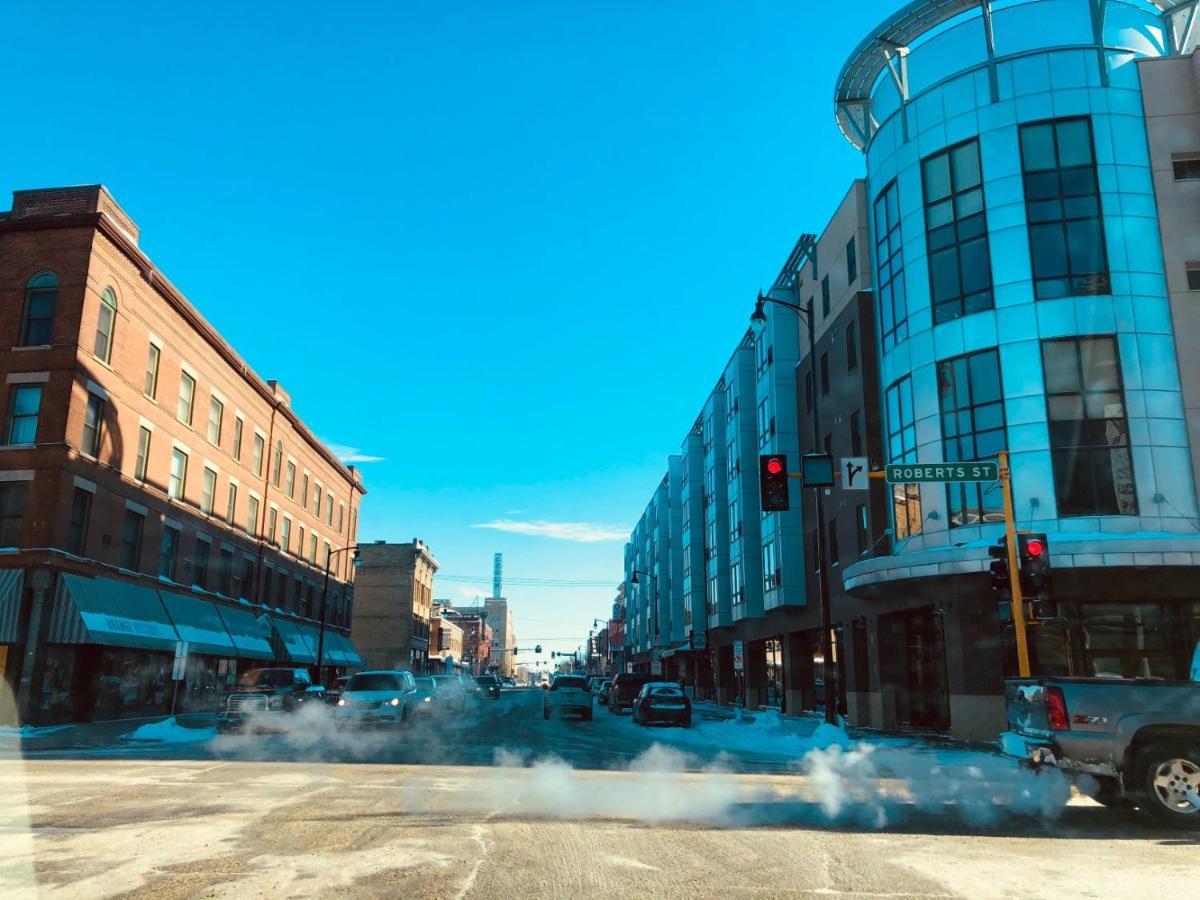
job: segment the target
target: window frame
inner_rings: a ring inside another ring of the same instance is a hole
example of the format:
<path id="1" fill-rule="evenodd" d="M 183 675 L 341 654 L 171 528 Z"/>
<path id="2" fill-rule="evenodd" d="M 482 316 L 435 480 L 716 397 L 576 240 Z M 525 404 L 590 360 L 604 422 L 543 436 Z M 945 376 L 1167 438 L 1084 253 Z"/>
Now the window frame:
<path id="1" fill-rule="evenodd" d="M 122 521 L 121 542 L 119 546 L 118 567 L 134 572 L 140 571 L 146 515 L 138 511 L 127 507 Z M 136 532 L 131 541 L 127 532 L 131 521 L 136 521 Z M 126 548 L 131 548 L 128 553 Z"/>
<path id="2" fill-rule="evenodd" d="M 194 413 L 195 396 L 197 387 L 197 379 L 185 370 L 181 370 L 176 412 L 177 420 L 190 427 L 193 421 Z M 190 383 L 190 389 L 185 400 L 185 387 Z M 184 415 L 185 409 L 186 403 L 186 416 Z"/>
<path id="3" fill-rule="evenodd" d="M 150 447 L 153 436 L 153 430 L 143 425 L 139 425 L 138 443 L 135 458 L 135 470 L 134 474 L 135 480 L 143 482 L 147 480 L 149 461 Z"/>
<path id="4" fill-rule="evenodd" d="M 885 453 L 890 464 L 917 462 L 916 415 L 911 375 L 903 375 L 884 390 L 884 403 Z M 892 495 L 890 504 L 894 538 L 897 542 L 922 534 L 924 521 L 919 483 L 892 485 Z M 907 396 L 907 405 L 912 414 L 912 419 L 906 424 L 903 418 L 905 393 Z M 894 428 L 893 414 L 893 395 L 900 426 Z M 904 510 L 903 527 L 898 511 L 902 506 Z M 912 512 L 915 508 L 915 522 Z"/>
<path id="5" fill-rule="evenodd" d="M 94 459 L 99 459 L 103 439 L 104 421 L 107 403 L 106 398 L 92 391 L 88 391 L 83 427 L 83 436 L 81 442 L 81 452 Z"/>
<path id="6" fill-rule="evenodd" d="M 167 497 L 181 503 L 185 497 L 188 465 L 190 460 L 188 452 L 178 447 L 172 447 L 171 466 L 169 471 Z M 182 464 L 178 473 L 176 470 L 178 461 L 182 459 Z"/>
<path id="7" fill-rule="evenodd" d="M 1007 449 L 1007 421 L 1003 384 L 1003 372 L 998 348 L 992 347 L 936 361 L 936 372 L 938 383 L 938 409 L 944 459 L 947 463 L 992 458 L 978 451 L 980 436 L 999 433 L 1002 439 L 1000 449 Z M 993 507 L 987 506 L 984 498 L 996 489 L 992 483 L 966 482 L 948 482 L 945 487 L 947 527 L 951 529 L 964 526 L 994 524 L 1003 520 L 1003 498 L 997 495 Z M 995 399 L 977 401 L 976 394 L 979 388 L 975 382 L 972 361 L 989 356 L 995 361 L 995 381 L 998 389 Z M 978 428 L 978 416 L 981 409 L 995 407 L 999 412 L 999 426 Z M 967 405 L 958 405 L 959 383 L 955 369 L 961 364 L 966 377 Z M 951 442 L 958 444 L 968 439 L 974 449 L 969 460 L 961 457 L 956 448 L 952 451 Z M 947 432 L 946 423 L 948 417 L 960 423 L 965 415 L 969 419 L 970 429 L 957 428 L 952 435 Z M 944 405 L 946 372 L 954 379 L 951 390 L 954 407 L 948 408 Z M 978 521 L 955 521 L 955 510 L 978 513 Z M 989 513 L 999 514 L 1000 518 L 988 519 Z M 975 499 L 974 507 L 967 501 Z"/>
<path id="8" fill-rule="evenodd" d="M 71 509 L 68 519 L 68 532 L 65 550 L 70 554 L 81 557 L 85 556 L 92 507 L 94 500 L 93 492 L 76 484 L 72 495 Z"/>
<path id="9" fill-rule="evenodd" d="M 873 228 L 876 265 L 876 290 L 880 321 L 880 341 L 884 351 L 908 338 L 908 314 L 902 228 L 899 202 L 898 179 L 893 179 L 876 196 L 873 206 Z M 884 316 L 885 304 L 889 316 Z"/>
<path id="10" fill-rule="evenodd" d="M 28 347 L 53 346 L 57 304 L 61 284 L 56 273 L 50 270 L 43 269 L 35 273 L 25 282 L 24 300 L 18 335 L 17 346 Z M 35 316 L 31 315 L 35 302 L 42 299 L 43 295 L 50 295 L 48 314 Z M 34 333 L 35 323 L 48 331 L 45 341 L 32 339 L 43 336 L 40 330 Z"/>
<path id="11" fill-rule="evenodd" d="M 210 408 L 207 426 L 207 437 L 210 443 L 219 448 L 223 435 L 223 423 L 225 408 L 224 402 L 214 394 L 210 394 Z"/>
<path id="12" fill-rule="evenodd" d="M 156 402 L 162 348 L 152 340 L 148 344 L 145 378 L 143 385 L 143 395 Z"/>
<path id="13" fill-rule="evenodd" d="M 5 446 L 37 446 L 37 433 L 40 422 L 40 413 L 45 384 L 40 383 L 15 383 L 10 386 L 8 407 L 6 414 L 4 429 Z M 36 391 L 37 400 L 35 412 L 18 412 L 20 396 Z M 32 422 L 32 440 L 14 440 L 14 431 L 19 427 L 27 427 L 30 419 Z"/>
<path id="14" fill-rule="evenodd" d="M 107 286 L 101 291 L 99 311 L 93 345 L 93 356 L 106 365 L 110 364 L 115 334 L 117 311 L 117 300 L 115 292 L 111 286 Z M 106 311 L 108 322 L 107 332 L 103 329 Z M 100 347 L 101 337 L 104 341 L 103 353 Z"/>

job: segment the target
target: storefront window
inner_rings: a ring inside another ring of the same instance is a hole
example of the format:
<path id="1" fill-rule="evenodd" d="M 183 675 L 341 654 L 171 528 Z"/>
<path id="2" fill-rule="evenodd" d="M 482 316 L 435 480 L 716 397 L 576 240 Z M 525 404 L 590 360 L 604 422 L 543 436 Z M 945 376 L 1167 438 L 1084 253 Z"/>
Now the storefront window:
<path id="1" fill-rule="evenodd" d="M 96 683 L 95 719 L 104 719 L 164 712 L 169 709 L 171 686 L 170 677 L 171 659 L 168 655 L 128 650 L 104 649 L 101 654 L 99 670 Z"/>
<path id="2" fill-rule="evenodd" d="M 41 710 L 46 714 L 45 719 L 71 719 L 73 701 L 72 688 L 74 678 L 76 653 L 74 647 L 48 646 L 46 654 L 42 680 L 41 701 Z"/>
<path id="3" fill-rule="evenodd" d="M 1174 679 L 1175 673 L 1169 641 L 1168 608 L 1158 604 L 1094 604 L 1080 605 L 1080 621 L 1087 672 L 1083 674 L 1101 677 Z"/>
<path id="4" fill-rule="evenodd" d="M 782 641 L 778 638 L 769 638 L 764 643 L 766 666 L 766 706 L 778 708 L 782 705 L 784 680 L 783 671 Z"/>

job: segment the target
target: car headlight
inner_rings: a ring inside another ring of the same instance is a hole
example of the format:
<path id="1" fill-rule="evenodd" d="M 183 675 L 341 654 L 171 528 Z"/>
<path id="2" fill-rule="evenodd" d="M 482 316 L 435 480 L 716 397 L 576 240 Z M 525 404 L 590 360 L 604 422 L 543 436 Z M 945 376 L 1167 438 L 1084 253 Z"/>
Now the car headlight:
<path id="1" fill-rule="evenodd" d="M 396 697 L 397 698 L 393 698 L 388 702 L 391 706 L 395 707 L 400 706 L 401 702 L 400 698 Z"/>
<path id="2" fill-rule="evenodd" d="M 342 707 L 347 706 L 347 701 L 343 698 L 338 698 L 336 705 Z"/>
<path id="3" fill-rule="evenodd" d="M 423 702 L 429 703 L 433 699 L 429 696 L 427 696 L 423 698 Z"/>

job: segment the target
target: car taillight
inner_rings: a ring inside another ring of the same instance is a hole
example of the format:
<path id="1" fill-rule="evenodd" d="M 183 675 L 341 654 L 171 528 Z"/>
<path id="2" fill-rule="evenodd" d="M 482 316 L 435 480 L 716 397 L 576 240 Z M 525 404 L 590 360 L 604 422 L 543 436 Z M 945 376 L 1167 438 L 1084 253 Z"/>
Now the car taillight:
<path id="1" fill-rule="evenodd" d="M 1053 730 L 1069 730 L 1069 720 L 1064 696 L 1062 690 L 1056 687 L 1049 687 L 1044 689 L 1045 703 L 1049 727 Z"/>

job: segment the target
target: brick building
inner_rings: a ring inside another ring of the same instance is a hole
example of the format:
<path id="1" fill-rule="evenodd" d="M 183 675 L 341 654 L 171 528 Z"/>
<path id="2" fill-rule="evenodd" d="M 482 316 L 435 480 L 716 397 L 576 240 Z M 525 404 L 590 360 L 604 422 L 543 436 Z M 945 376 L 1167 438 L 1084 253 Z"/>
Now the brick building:
<path id="1" fill-rule="evenodd" d="M 458 624 L 444 615 L 446 608 L 442 603 L 435 601 L 431 618 L 430 659 L 440 659 L 447 673 L 457 671 L 463 660 L 463 649 L 464 631 Z"/>
<path id="2" fill-rule="evenodd" d="M 463 650 L 462 661 L 472 675 L 487 673 L 491 654 L 493 635 L 492 629 L 487 623 L 487 610 L 482 607 L 456 609 L 444 608 L 442 614 L 443 618 L 456 624 L 462 631 Z"/>
<path id="3" fill-rule="evenodd" d="M 242 667 L 271 662 L 314 665 L 319 645 L 326 664 L 339 669 L 359 662 L 348 640 L 353 570 L 348 555 L 332 552 L 355 542 L 362 486 L 358 472 L 341 464 L 302 423 L 281 386 L 260 378 L 138 248 L 138 228 L 102 186 L 14 192 L 12 210 L 0 216 L 0 363 L 6 384 L 0 400 L 0 647 L 0 665 L 20 709 L 0 709 L 0 715 L 34 722 L 159 712 L 170 703 L 170 671 L 177 640 L 188 641 L 190 654 L 182 695 L 185 706 L 208 704 Z M 322 641 L 318 624 L 325 563 L 332 555 L 327 632 Z"/>
<path id="4" fill-rule="evenodd" d="M 439 655 L 430 651 L 433 581 L 439 565 L 424 543 L 415 537 L 411 543 L 397 544 L 380 541 L 360 547 L 360 561 L 355 590 L 355 617 L 352 627 L 353 642 L 359 647 L 369 669 L 407 669 L 418 674 L 426 673 L 429 657 Z"/>

